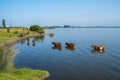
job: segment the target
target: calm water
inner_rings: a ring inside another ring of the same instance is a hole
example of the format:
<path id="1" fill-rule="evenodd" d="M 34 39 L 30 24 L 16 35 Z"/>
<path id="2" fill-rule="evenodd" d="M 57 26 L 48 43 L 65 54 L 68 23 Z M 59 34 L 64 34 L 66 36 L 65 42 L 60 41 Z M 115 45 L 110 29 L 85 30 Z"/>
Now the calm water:
<path id="1" fill-rule="evenodd" d="M 120 34 L 120 28 L 75 28 L 57 28 L 59 29 L 46 30 L 46 33 L 52 32 L 56 35 L 52 36 L 54 37 L 47 35 L 43 37 L 32 38 L 30 39 L 30 43 L 28 44 L 26 40 L 21 42 L 16 45 L 16 49 L 19 49 L 19 54 L 16 55 L 13 61 L 16 68 L 27 67 L 27 68 L 38 69 L 48 70 L 50 73 L 50 78 L 49 76 L 48 80 L 120 80 Z M 106 47 L 105 52 L 102 53 L 96 52 L 91 51 L 91 47 L 89 47 L 93 44 L 104 44 Z M 66 48 L 65 47 L 65 42 L 74 42 L 75 44 L 75 48 L 74 50 L 70 50 Z M 62 43 L 62 47 L 61 50 L 51 48 L 53 47 L 52 43 L 53 41 L 60 42 Z M 36 44 L 32 44 L 32 39 L 36 40 Z"/>

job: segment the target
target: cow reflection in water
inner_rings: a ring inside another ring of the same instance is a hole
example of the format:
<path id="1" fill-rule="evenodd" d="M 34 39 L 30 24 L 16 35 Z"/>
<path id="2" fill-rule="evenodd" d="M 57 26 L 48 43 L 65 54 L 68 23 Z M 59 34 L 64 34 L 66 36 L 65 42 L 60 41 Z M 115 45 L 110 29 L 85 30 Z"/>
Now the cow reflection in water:
<path id="1" fill-rule="evenodd" d="M 33 37 L 34 40 L 38 42 L 39 41 L 43 42 L 45 37 L 45 35 L 39 35 L 41 36 L 37 36 Z"/>
<path id="2" fill-rule="evenodd" d="M 35 47 L 36 45 L 35 40 L 32 40 L 33 45 L 32 43 L 32 45 Z"/>
<path id="3" fill-rule="evenodd" d="M 34 42 L 32 42 L 32 46 L 34 46 L 35 48 L 36 44 L 35 42 Z M 30 42 L 27 42 L 27 46 L 30 46 Z"/>
<path id="4" fill-rule="evenodd" d="M 69 50 L 75 50 L 75 47 L 70 47 L 66 46 L 65 48 Z"/>
<path id="5" fill-rule="evenodd" d="M 67 45 L 65 47 L 66 49 L 71 50 L 75 50 L 75 43 L 72 43 L 68 42 L 64 44 Z"/>
<path id="6" fill-rule="evenodd" d="M 105 52 L 104 48 L 105 50 L 105 46 L 103 45 L 91 45 L 92 50 L 90 51 L 93 53 L 99 53 L 104 54 Z"/>
<path id="7" fill-rule="evenodd" d="M 91 50 L 92 53 L 97 53 L 104 54 L 105 52 L 105 50 Z"/>
<path id="8" fill-rule="evenodd" d="M 30 42 L 27 42 L 27 46 L 30 46 Z"/>
<path id="9" fill-rule="evenodd" d="M 51 48 L 53 49 L 57 49 L 61 51 L 62 49 L 61 43 L 59 42 L 52 42 L 53 45 L 55 45 Z"/>
<path id="10" fill-rule="evenodd" d="M 28 41 L 30 41 L 30 37 L 28 37 L 26 38 L 27 42 L 27 46 L 30 46 L 30 42 Z"/>
<path id="11" fill-rule="evenodd" d="M 32 44 L 35 48 L 36 44 L 35 43 Z"/>

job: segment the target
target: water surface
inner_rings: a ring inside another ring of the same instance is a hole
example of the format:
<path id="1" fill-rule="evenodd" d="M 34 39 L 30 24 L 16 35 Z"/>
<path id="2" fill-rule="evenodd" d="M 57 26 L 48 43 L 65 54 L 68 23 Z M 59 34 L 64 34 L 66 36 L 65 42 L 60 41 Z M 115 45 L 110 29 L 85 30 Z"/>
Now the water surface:
<path id="1" fill-rule="evenodd" d="M 48 70 L 50 73 L 50 78 L 49 76 L 48 80 L 120 80 L 120 42 L 119 44 L 120 39 L 119 34 L 120 36 L 120 29 L 118 28 L 60 28 L 56 29 L 46 30 L 46 33 L 54 32 L 54 36 L 53 37 L 48 35 L 42 37 L 32 38 L 31 38 L 29 44 L 26 40 L 21 42 L 21 43 L 16 44 L 16 49 L 19 49 L 19 54 L 16 55 L 13 61 L 16 68 L 27 67 L 27 68 L 38 69 Z M 93 44 L 99 45 L 102 44 L 106 46 L 105 51 L 101 53 L 97 52 L 91 51 L 91 47 L 89 47 Z M 75 48 L 72 50 L 65 48 L 65 42 L 74 42 L 75 44 Z M 61 49 L 53 49 L 52 46 L 53 48 L 52 42 L 54 41 L 63 43 Z M 31 40 L 35 40 L 36 41 L 34 45 Z"/>

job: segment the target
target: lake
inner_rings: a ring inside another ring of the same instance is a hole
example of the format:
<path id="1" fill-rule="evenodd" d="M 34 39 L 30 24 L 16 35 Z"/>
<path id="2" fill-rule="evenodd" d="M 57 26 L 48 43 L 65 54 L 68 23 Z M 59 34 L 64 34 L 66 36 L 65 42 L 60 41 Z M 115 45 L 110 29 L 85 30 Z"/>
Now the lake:
<path id="1" fill-rule="evenodd" d="M 46 30 L 46 33 L 50 33 L 51 32 L 55 34 L 53 36 L 47 35 L 40 37 L 38 37 L 30 38 L 30 40 L 28 44 L 27 40 L 22 41 L 19 43 L 17 43 L 15 49 L 19 50 L 19 53 L 15 56 L 13 61 L 14 65 L 16 68 L 20 68 L 25 67 L 33 69 L 40 69 L 49 71 L 50 75 L 50 77 L 46 80 L 120 80 L 120 33 L 120 28 L 55 28 L 57 29 L 52 29 Z M 91 45 L 104 45 L 106 46 L 105 51 L 101 52 L 97 52 L 92 50 L 91 47 Z M 71 42 L 75 43 L 75 47 L 72 49 L 66 48 L 65 45 L 66 42 Z M 62 44 L 60 49 L 54 48 L 52 43 L 53 41 L 57 42 L 61 42 L 61 44 Z M 34 45 L 31 40 L 35 40 L 36 41 Z"/>

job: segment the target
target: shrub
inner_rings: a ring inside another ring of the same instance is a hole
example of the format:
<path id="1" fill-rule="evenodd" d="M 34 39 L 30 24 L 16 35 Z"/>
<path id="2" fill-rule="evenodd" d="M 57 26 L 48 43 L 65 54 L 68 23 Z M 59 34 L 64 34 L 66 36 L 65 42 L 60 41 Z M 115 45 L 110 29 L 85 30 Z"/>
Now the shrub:
<path id="1" fill-rule="evenodd" d="M 16 31 L 15 30 L 14 34 L 18 34 L 20 32 Z"/>
<path id="2" fill-rule="evenodd" d="M 33 31 L 35 31 L 39 33 L 43 31 L 43 28 L 38 25 L 32 25 L 31 27 L 30 25 L 30 30 Z"/>
<path id="3" fill-rule="evenodd" d="M 20 37 L 24 37 L 25 35 L 24 31 L 23 33 L 22 31 L 19 36 Z"/>
<path id="4" fill-rule="evenodd" d="M 30 25 L 30 30 L 32 31 L 36 31 L 39 30 L 40 26 L 38 25 L 32 25 L 31 27 Z"/>
<path id="5" fill-rule="evenodd" d="M 26 34 L 27 35 L 31 34 L 30 33 L 29 30 Z"/>

